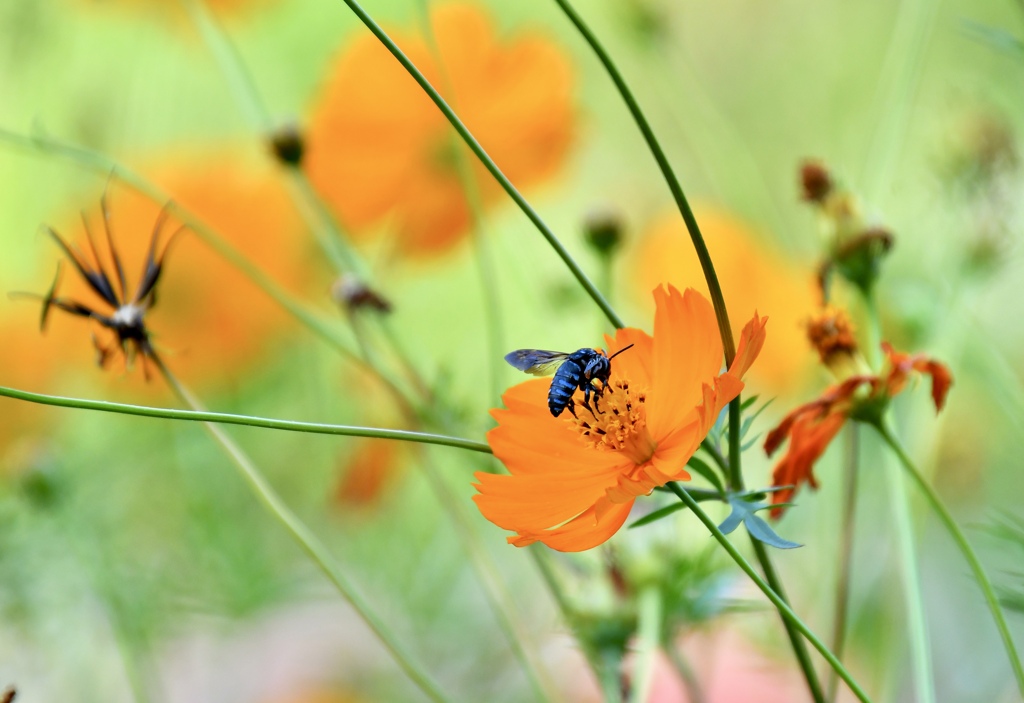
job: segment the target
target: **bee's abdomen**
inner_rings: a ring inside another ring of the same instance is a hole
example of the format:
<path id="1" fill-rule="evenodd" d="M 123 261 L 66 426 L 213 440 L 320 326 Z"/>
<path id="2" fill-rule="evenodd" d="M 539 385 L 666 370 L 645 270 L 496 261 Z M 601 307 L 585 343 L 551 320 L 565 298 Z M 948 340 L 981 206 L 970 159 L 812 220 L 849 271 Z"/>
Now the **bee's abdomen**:
<path id="1" fill-rule="evenodd" d="M 582 370 L 574 361 L 566 361 L 559 368 L 553 377 L 548 396 L 548 406 L 552 415 L 558 417 L 568 404 L 579 384 L 582 374 Z"/>

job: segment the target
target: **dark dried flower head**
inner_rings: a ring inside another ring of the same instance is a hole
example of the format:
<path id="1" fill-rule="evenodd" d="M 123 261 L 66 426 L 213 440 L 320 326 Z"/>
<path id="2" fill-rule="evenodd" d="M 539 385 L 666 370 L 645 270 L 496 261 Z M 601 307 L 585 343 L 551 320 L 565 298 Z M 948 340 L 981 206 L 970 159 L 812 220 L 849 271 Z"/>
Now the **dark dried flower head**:
<path id="1" fill-rule="evenodd" d="M 332 285 L 331 294 L 335 301 L 349 311 L 354 311 L 364 308 L 368 308 L 383 313 L 390 313 L 392 309 L 391 303 L 385 298 L 371 288 L 357 276 L 350 274 L 345 274 Z"/>
<path id="2" fill-rule="evenodd" d="M 801 165 L 800 176 L 803 199 L 810 202 L 823 203 L 828 196 L 833 191 L 834 185 L 830 172 L 822 162 L 814 160 L 807 160 Z"/>
<path id="3" fill-rule="evenodd" d="M 300 166 L 305 152 L 305 143 L 303 135 L 299 127 L 292 123 L 281 126 L 270 135 L 269 139 L 271 150 L 276 159 L 284 165 L 296 167 Z"/>
<path id="4" fill-rule="evenodd" d="M 92 338 L 98 354 L 98 365 L 105 367 L 110 358 L 120 352 L 129 368 L 137 355 L 141 355 L 145 376 L 149 376 L 146 360 L 155 358 L 149 332 L 145 324 L 145 314 L 156 304 L 156 290 L 163 268 L 163 261 L 171 242 L 184 228 L 180 227 L 172 233 L 158 254 L 160 236 L 168 219 L 167 208 L 162 209 L 156 221 L 140 278 L 134 290 L 130 290 L 121 260 L 114 242 L 106 196 L 101 197 L 101 206 L 108 258 L 106 263 L 101 257 L 84 212 L 82 217 L 88 248 L 87 253 L 64 240 L 53 228 L 46 228 L 87 286 L 101 299 L 103 305 L 86 304 L 59 294 L 62 270 L 60 263 L 53 283 L 47 294 L 42 297 L 43 304 L 39 327 L 44 331 L 51 310 L 56 308 L 73 315 L 90 319 L 98 323 L 111 339 L 106 343 L 94 333 Z"/>
<path id="5" fill-rule="evenodd" d="M 830 368 L 834 368 L 844 365 L 859 353 L 855 335 L 855 328 L 847 313 L 841 309 L 828 305 L 807 321 L 806 329 L 808 339 L 824 364 Z"/>

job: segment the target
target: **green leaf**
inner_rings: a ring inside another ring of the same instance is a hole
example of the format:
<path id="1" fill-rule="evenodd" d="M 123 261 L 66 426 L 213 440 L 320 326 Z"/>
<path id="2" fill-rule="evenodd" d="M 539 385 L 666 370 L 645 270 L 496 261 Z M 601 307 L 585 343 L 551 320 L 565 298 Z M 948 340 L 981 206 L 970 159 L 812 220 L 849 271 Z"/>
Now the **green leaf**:
<path id="1" fill-rule="evenodd" d="M 761 436 L 761 433 L 758 433 L 752 438 L 741 446 L 741 453 L 746 451 L 757 443 Z"/>
<path id="2" fill-rule="evenodd" d="M 780 549 L 790 549 L 803 546 L 797 543 L 781 538 L 771 527 L 767 522 L 754 513 L 762 510 L 769 509 L 774 506 L 761 502 L 748 502 L 748 496 L 734 494 L 729 496 L 729 502 L 733 512 L 719 525 L 719 529 L 725 534 L 733 532 L 741 523 L 746 526 L 748 532 L 752 538 L 770 546 Z"/>
<path id="3" fill-rule="evenodd" d="M 628 525 L 629 529 L 649 524 L 662 519 L 674 513 L 687 508 L 686 504 L 681 502 L 676 502 L 654 511 L 649 514 L 638 519 Z"/>
<path id="4" fill-rule="evenodd" d="M 751 513 L 745 517 L 743 521 L 751 537 L 767 545 L 780 549 L 791 549 L 801 547 L 802 545 L 782 538 L 776 533 L 767 522 L 758 516 Z"/>
<path id="5" fill-rule="evenodd" d="M 675 512 L 686 508 L 686 504 L 681 502 L 675 502 L 638 519 L 627 526 L 631 528 L 649 524 L 668 516 Z M 724 494 L 702 489 L 689 489 L 687 491 L 693 500 L 698 503 L 702 502 L 723 500 Z M 663 487 L 658 487 L 657 490 Z"/>
<path id="6" fill-rule="evenodd" d="M 741 438 L 746 436 L 752 424 L 761 413 L 775 401 L 774 397 L 763 404 L 758 410 L 748 417 L 744 419 L 743 423 L 741 426 Z"/>
<path id="7" fill-rule="evenodd" d="M 725 495 L 725 489 L 719 477 L 712 467 L 700 458 L 694 456 L 688 461 L 687 466 L 714 486 L 720 494 Z"/>
<path id="8" fill-rule="evenodd" d="M 750 407 L 758 400 L 759 396 L 755 394 L 742 401 L 740 406 L 742 411 L 746 411 Z"/>

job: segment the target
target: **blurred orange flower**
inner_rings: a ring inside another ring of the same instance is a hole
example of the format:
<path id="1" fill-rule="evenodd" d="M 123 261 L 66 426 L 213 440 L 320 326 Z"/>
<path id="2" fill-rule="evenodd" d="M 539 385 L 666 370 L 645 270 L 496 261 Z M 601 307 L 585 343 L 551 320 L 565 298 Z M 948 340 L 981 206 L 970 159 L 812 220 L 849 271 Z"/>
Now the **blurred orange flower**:
<path id="1" fill-rule="evenodd" d="M 356 236 L 367 236 L 369 227 L 389 216 L 402 253 L 439 254 L 453 247 L 468 229 L 469 212 L 456 167 L 452 131 L 443 115 L 375 37 L 358 35 L 335 61 L 309 121 L 306 163 L 312 181 Z M 499 41 L 490 19 L 478 5 L 446 4 L 432 10 L 432 20 L 444 72 L 440 70 L 424 38 L 394 33 L 395 40 L 442 94 L 452 87 L 446 98 L 494 160 L 517 187 L 529 187 L 553 175 L 563 163 L 576 126 L 571 102 L 572 80 L 569 62 L 553 43 L 537 35 L 520 34 L 510 41 Z M 470 155 L 485 204 L 495 201 L 502 191 Z"/>
<path id="2" fill-rule="evenodd" d="M 400 449 L 398 442 L 379 439 L 370 439 L 359 443 L 348 459 L 335 493 L 336 503 L 345 506 L 367 507 L 377 502 L 388 485 L 395 477 L 400 468 Z"/>
<path id="3" fill-rule="evenodd" d="M 185 379 L 196 381 L 221 380 L 241 371 L 272 348 L 272 340 L 295 323 L 253 282 L 187 229 L 174 243 L 165 266 L 158 298 L 149 322 L 154 344 L 170 367 Z M 154 168 L 153 181 L 160 183 L 173 198 L 238 249 L 259 268 L 286 287 L 297 287 L 306 276 L 301 245 L 302 224 L 286 192 L 277 182 L 270 168 L 259 169 L 229 155 L 217 159 L 175 160 Z M 120 257 L 130 275 L 145 258 L 155 220 L 164 204 L 153 202 L 132 190 L 115 186 L 110 193 L 111 226 Z M 68 277 L 63 294 L 85 301 L 98 298 L 83 282 Z M 70 241 L 82 241 L 81 224 L 57 229 Z M 95 234 L 103 231 L 98 208 L 92 207 L 86 213 Z M 172 215 L 164 228 L 169 233 L 181 224 Z"/>
<path id="4" fill-rule="evenodd" d="M 546 402 L 550 382 L 539 378 L 510 388 L 503 397 L 506 409 L 491 411 L 499 425 L 486 435 L 491 448 L 512 474 L 508 476 L 478 473 L 475 500 L 483 515 L 500 527 L 518 533 L 507 541 L 519 547 L 539 541 L 558 551 L 583 551 L 605 542 L 623 525 L 635 499 L 670 481 L 690 479 L 685 466 L 727 403 L 742 392 L 742 378 L 764 345 L 766 318 L 755 316 L 743 329 L 736 358 L 729 369 L 721 373 L 723 353 L 712 305 L 692 288 L 683 293 L 670 286 L 654 290 L 655 308 L 654 337 L 631 327 L 605 339 L 610 348 L 634 347 L 614 360 L 612 377 L 600 400 L 602 413 L 579 411 L 579 418 L 553 419 Z M 584 407 L 578 391 L 578 407 Z"/>
<path id="5" fill-rule="evenodd" d="M 773 486 L 791 486 L 773 493 L 773 504 L 788 503 L 803 482 L 817 489 L 817 482 L 813 472 L 814 465 L 848 419 L 852 418 L 870 422 L 876 421 L 891 399 L 904 389 L 912 371 L 932 376 L 932 398 L 937 412 L 943 408 L 952 380 L 951 373 L 946 366 L 921 354 L 909 354 L 895 351 L 888 343 L 882 343 L 890 367 L 886 375 L 855 375 L 828 389 L 816 400 L 798 407 L 787 415 L 778 426 L 769 433 L 765 442 L 765 451 L 770 457 L 788 437 L 789 449 L 773 470 Z M 784 510 L 783 506 L 772 509 L 772 517 L 779 518 Z M 866 387 L 866 394 L 857 392 Z"/>
<path id="6" fill-rule="evenodd" d="M 705 206 L 696 208 L 696 215 L 714 263 L 730 313 L 756 308 L 773 320 L 773 331 L 760 356 L 757 367 L 751 371 L 751 383 L 773 395 L 791 392 L 814 366 L 814 358 L 807 345 L 803 324 L 818 304 L 820 296 L 816 291 L 813 271 L 781 256 L 776 250 L 769 248 L 751 227 L 724 210 Z M 657 217 L 642 235 L 631 266 L 638 294 L 665 280 L 678 286 L 694 286 L 705 295 L 709 295 L 700 266 L 684 224 L 676 211 Z"/>

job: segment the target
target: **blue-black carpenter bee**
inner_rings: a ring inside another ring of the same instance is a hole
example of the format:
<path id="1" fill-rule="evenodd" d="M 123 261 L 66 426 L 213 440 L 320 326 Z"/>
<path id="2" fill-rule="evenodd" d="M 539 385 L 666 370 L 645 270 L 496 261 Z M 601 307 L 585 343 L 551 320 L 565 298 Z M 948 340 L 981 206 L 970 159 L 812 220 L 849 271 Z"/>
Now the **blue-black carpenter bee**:
<path id="1" fill-rule="evenodd" d="M 630 344 L 608 358 L 603 351 L 585 347 L 571 353 L 567 353 L 532 349 L 522 349 L 511 352 L 504 357 L 507 362 L 517 369 L 530 374 L 540 376 L 555 373 L 548 395 L 548 407 L 553 416 L 558 417 L 566 407 L 576 417 L 575 405 L 572 397 L 577 388 L 584 392 L 584 406 L 590 410 L 590 398 L 593 393 L 595 408 L 608 382 L 611 371 L 611 359 L 634 346 Z M 601 386 L 593 385 L 596 380 L 601 380 Z"/>

